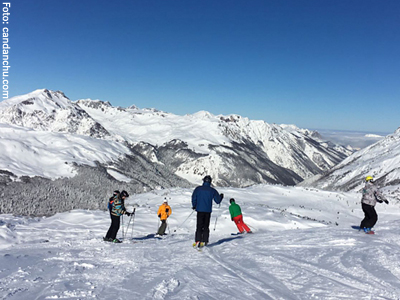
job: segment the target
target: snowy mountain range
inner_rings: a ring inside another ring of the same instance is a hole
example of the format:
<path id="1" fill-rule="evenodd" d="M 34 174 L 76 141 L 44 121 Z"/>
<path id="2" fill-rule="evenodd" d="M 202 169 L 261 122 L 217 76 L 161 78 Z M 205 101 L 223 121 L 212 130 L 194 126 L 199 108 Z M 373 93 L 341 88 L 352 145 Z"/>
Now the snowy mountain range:
<path id="1" fill-rule="evenodd" d="M 356 152 L 328 171 L 321 175 L 318 175 L 301 183 L 301 185 L 314 187 L 322 189 L 345 191 L 357 191 L 361 189 L 364 184 L 365 175 L 370 175 L 374 177 L 376 183 L 384 189 L 388 195 L 391 195 L 398 200 L 400 200 L 400 127 L 392 134 L 387 136 L 374 144 L 367 147 Z"/>
<path id="2" fill-rule="evenodd" d="M 351 154 L 351 150 L 321 140 L 317 133 L 306 130 L 301 130 L 294 126 L 269 124 L 263 121 L 253 121 L 238 115 L 216 116 L 204 111 L 191 115 L 179 116 L 151 109 L 140 109 L 134 106 L 128 108 L 114 107 L 108 102 L 88 100 L 70 101 L 63 93 L 46 90 L 38 90 L 29 94 L 12 98 L 0 104 L 1 117 L 0 122 L 4 124 L 16 125 L 42 132 L 66 133 L 86 136 L 111 142 L 119 142 L 139 150 L 153 162 L 170 165 L 176 174 L 197 184 L 199 177 L 211 174 L 219 185 L 231 185 L 242 186 L 266 182 L 293 184 L 330 168 Z M 125 149 L 124 154 L 130 153 Z M 22 174 L 30 176 L 36 174 Z M 256 176 L 248 174 L 253 172 Z"/>
<path id="3" fill-rule="evenodd" d="M 186 187 L 201 183 L 201 178 L 207 174 L 212 175 L 214 185 L 241 187 L 262 183 L 293 185 L 330 169 L 351 154 L 352 150 L 321 139 L 317 132 L 300 129 L 294 126 L 270 124 L 263 121 L 256 121 L 236 115 L 216 116 L 204 111 L 191 115 L 180 116 L 152 109 L 140 109 L 134 106 L 126 108 L 114 107 L 110 103 L 97 100 L 85 100 L 71 101 L 62 92 L 43 89 L 25 95 L 14 97 L 0 103 L 0 144 L 3 150 L 0 156 L 0 182 L 7 183 L 3 190 L 11 187 L 20 189 L 21 183 L 33 185 L 28 190 L 37 188 L 37 198 L 48 199 L 37 186 L 43 185 L 56 190 L 55 195 L 65 201 L 66 186 L 79 184 L 79 188 L 71 188 L 86 191 L 74 196 L 79 198 L 73 207 L 79 206 L 92 197 L 94 182 L 102 187 L 94 192 L 96 197 L 104 197 L 105 191 L 113 190 L 115 185 L 122 184 L 137 193 L 157 188 Z M 83 181 L 81 176 L 90 177 L 90 182 Z"/>

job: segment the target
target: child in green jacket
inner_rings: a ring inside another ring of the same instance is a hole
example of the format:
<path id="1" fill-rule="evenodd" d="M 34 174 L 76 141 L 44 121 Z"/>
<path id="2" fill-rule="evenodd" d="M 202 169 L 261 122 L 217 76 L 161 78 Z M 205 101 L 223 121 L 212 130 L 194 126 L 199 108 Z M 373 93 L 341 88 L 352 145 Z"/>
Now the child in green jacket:
<path id="1" fill-rule="evenodd" d="M 231 220 L 234 221 L 240 233 L 244 233 L 245 231 L 248 233 L 252 233 L 249 227 L 243 222 L 243 218 L 240 206 L 237 204 L 236 204 L 234 199 L 232 197 L 230 200 L 230 204 L 229 209 L 231 217 Z"/>

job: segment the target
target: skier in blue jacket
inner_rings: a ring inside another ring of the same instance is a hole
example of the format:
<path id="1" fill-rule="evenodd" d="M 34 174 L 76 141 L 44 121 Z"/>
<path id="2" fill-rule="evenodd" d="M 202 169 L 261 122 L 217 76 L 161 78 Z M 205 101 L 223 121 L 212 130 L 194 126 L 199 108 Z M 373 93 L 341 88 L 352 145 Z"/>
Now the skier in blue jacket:
<path id="1" fill-rule="evenodd" d="M 203 185 L 196 187 L 192 195 L 192 209 L 197 211 L 197 221 L 194 247 L 202 247 L 208 244 L 209 238 L 209 228 L 212 209 L 212 203 L 213 199 L 217 204 L 220 204 L 223 198 L 223 194 L 219 194 L 216 189 L 211 187 L 212 178 L 208 175 L 203 178 Z"/>

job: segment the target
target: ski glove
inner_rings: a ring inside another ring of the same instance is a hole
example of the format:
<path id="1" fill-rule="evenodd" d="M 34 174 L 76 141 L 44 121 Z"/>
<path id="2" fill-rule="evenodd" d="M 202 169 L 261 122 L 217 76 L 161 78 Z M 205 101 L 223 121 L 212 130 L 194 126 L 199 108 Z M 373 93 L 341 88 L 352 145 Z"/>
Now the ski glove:
<path id="1" fill-rule="evenodd" d="M 168 207 L 166 210 L 166 213 L 170 212 L 169 211 Z"/>
<path id="2" fill-rule="evenodd" d="M 389 201 L 388 200 L 384 200 L 385 203 L 388 204 L 389 204 Z"/>
<path id="3" fill-rule="evenodd" d="M 158 217 L 161 218 L 161 214 L 159 214 Z"/>
<path id="4" fill-rule="evenodd" d="M 221 202 L 223 200 L 224 196 L 224 194 L 222 193 L 220 194 Z"/>
<path id="5" fill-rule="evenodd" d="M 133 214 L 129 212 L 125 212 L 125 213 L 127 216 L 131 216 Z"/>
<path id="6" fill-rule="evenodd" d="M 196 210 L 196 207 L 192 207 L 192 210 Z"/>

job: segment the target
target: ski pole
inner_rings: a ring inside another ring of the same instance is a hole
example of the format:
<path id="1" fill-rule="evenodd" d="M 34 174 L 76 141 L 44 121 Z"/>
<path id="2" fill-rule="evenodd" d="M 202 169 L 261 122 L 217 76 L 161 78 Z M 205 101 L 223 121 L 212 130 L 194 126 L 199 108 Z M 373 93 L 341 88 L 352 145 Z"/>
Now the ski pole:
<path id="1" fill-rule="evenodd" d="M 214 232 L 216 229 L 217 222 L 218 218 L 218 214 L 216 217 L 214 228 Z M 219 203 L 219 207 L 220 209 L 220 205 Z"/>
<path id="2" fill-rule="evenodd" d="M 247 223 L 245 224 L 249 225 L 247 226 L 254 230 L 257 230 L 257 228 L 255 228 L 255 227 L 250 225 Z"/>
<path id="3" fill-rule="evenodd" d="M 131 234 L 131 239 L 133 239 L 133 229 L 135 216 L 135 212 L 136 208 L 134 208 L 133 211 L 133 218 L 131 215 L 132 219 Z"/>
<path id="4" fill-rule="evenodd" d="M 126 234 L 126 235 L 123 235 L 123 237 L 124 239 L 127 234 L 128 235 L 130 223 L 131 223 L 132 217 L 134 215 L 135 209 L 135 207 L 133 211 L 133 212 L 130 217 L 128 223 L 125 234 Z M 133 227 L 133 224 L 132 225 Z"/>
<path id="5" fill-rule="evenodd" d="M 132 221 L 131 230 L 131 238 L 133 238 L 133 230 L 135 215 L 136 208 L 134 208 L 132 213 L 131 216 Z M 128 231 L 127 232 L 128 234 Z"/>
<path id="6" fill-rule="evenodd" d="M 216 229 L 217 222 L 218 218 L 218 215 L 215 220 L 214 228 L 214 232 Z"/>
<path id="7" fill-rule="evenodd" d="M 125 236 L 124 232 L 124 228 L 123 215 L 121 215 L 121 220 L 122 224 L 121 228 L 122 226 L 122 238 L 123 240 Z"/>
<path id="8" fill-rule="evenodd" d="M 130 223 L 132 218 L 132 214 L 129 219 L 128 224 L 126 230 L 126 236 L 128 234 Z M 122 237 L 125 238 L 125 236 Z"/>
<path id="9" fill-rule="evenodd" d="M 174 231 L 175 233 L 177 230 L 177 229 L 181 228 L 183 225 L 190 217 L 194 212 L 196 210 L 193 210 L 190 214 L 185 220 L 184 222 L 177 227 Z"/>

